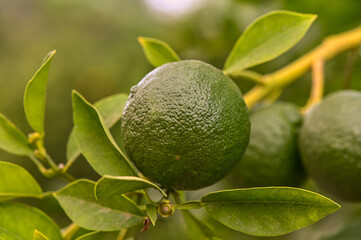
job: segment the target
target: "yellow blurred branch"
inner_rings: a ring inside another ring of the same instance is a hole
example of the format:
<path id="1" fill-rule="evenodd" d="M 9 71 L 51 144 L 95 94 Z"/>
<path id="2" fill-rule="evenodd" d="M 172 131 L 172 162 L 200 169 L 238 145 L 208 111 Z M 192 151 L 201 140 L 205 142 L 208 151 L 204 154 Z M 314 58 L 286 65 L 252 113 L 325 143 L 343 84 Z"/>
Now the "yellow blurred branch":
<path id="1" fill-rule="evenodd" d="M 320 59 L 327 60 L 332 58 L 342 52 L 356 47 L 361 44 L 361 27 L 359 27 L 349 31 L 326 38 L 323 43 L 308 53 L 286 66 L 272 73 L 263 76 L 264 85 L 257 85 L 244 95 L 245 102 L 249 108 L 262 99 L 275 89 L 282 88 L 290 84 L 307 71 L 315 60 Z"/>

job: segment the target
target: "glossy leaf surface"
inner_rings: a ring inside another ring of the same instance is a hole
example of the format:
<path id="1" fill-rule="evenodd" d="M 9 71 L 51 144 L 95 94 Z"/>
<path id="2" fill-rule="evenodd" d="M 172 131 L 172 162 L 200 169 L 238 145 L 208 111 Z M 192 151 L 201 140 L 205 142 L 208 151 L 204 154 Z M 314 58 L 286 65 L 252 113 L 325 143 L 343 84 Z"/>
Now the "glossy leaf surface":
<path id="1" fill-rule="evenodd" d="M 211 217 L 223 224 L 235 230 L 249 234 L 259 236 L 274 236 L 286 234 L 309 225 L 338 210 L 340 206 L 324 196 L 306 190 L 287 187 L 266 187 L 264 188 L 255 188 L 228 190 L 211 193 L 204 196 L 201 200 L 204 205 L 204 207 Z"/>
<path id="2" fill-rule="evenodd" d="M 79 94 L 75 91 L 73 91 L 73 104 L 74 132 L 78 147 L 89 163 L 100 175 L 127 176 L 137 175 L 134 169 L 116 144 L 109 131 L 104 125 L 99 112 Z"/>
<path id="3" fill-rule="evenodd" d="M 154 67 L 158 67 L 166 63 L 170 62 L 179 61 L 180 59 L 173 49 L 166 43 L 163 41 L 156 39 L 153 38 L 139 37 L 138 40 L 142 47 L 145 55 L 150 64 L 154 66 Z"/>
<path id="4" fill-rule="evenodd" d="M 45 110 L 46 90 L 49 70 L 51 61 L 56 51 L 55 50 L 48 53 L 44 60 L 42 65 L 32 78 L 27 84 L 24 96 L 24 106 L 25 114 L 29 124 L 33 130 L 41 134 L 44 134 L 44 122 Z"/>
<path id="5" fill-rule="evenodd" d="M 273 11 L 260 17 L 250 24 L 237 41 L 227 59 L 225 64 L 224 69 L 227 74 L 234 74 L 248 68 L 272 60 L 285 52 L 295 45 L 304 35 L 316 17 L 317 15 L 296 13 L 287 11 Z"/>
<path id="6" fill-rule="evenodd" d="M 144 213 L 128 198 L 122 195 L 113 195 L 105 199 L 100 198 L 96 199 L 94 193 L 94 189 L 95 183 L 88 180 L 77 180 L 61 190 L 54 195 L 70 219 L 82 227 L 86 229 L 100 231 L 113 231 L 131 227 L 139 224 L 144 221 Z"/>

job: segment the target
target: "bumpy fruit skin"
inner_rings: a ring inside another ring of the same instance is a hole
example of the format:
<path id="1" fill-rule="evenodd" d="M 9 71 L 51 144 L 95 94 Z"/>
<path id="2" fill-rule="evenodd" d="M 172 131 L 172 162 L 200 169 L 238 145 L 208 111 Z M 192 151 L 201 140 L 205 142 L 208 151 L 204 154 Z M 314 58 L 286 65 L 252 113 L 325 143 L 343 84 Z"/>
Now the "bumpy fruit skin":
<path id="1" fill-rule="evenodd" d="M 299 145 L 303 162 L 308 172 L 321 189 L 342 200 L 357 201 L 361 201 L 361 93 L 357 91 L 349 90 L 337 92 L 327 96 L 322 102 L 307 114 L 300 132 L 300 136 Z"/>
<path id="2" fill-rule="evenodd" d="M 298 132 L 301 125 L 302 119 L 296 106 L 290 103 L 281 102 L 277 102 L 257 110 L 251 115 L 251 133 L 249 143 L 245 153 L 236 169 L 231 175 L 232 181 L 242 187 L 284 186 L 299 186 L 303 181 L 305 177 L 305 173 L 299 156 L 297 144 L 298 136 Z"/>
<path id="3" fill-rule="evenodd" d="M 126 153 L 143 175 L 169 189 L 188 190 L 195 190 L 213 184 L 227 175 L 235 166 L 241 158 L 249 141 L 250 126 L 248 112 L 240 91 L 230 78 L 224 75 L 221 71 L 210 65 L 197 60 L 188 60 L 165 64 L 157 68 L 144 77 L 136 86 L 132 87 L 130 95 L 122 116 L 122 135 Z"/>

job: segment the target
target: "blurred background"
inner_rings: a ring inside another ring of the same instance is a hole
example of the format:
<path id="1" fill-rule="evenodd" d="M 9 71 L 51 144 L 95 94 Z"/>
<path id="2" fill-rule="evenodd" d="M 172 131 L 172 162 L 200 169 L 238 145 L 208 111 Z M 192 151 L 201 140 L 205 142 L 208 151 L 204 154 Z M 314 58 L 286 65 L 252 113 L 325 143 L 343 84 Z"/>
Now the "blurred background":
<path id="1" fill-rule="evenodd" d="M 52 62 L 48 85 L 46 113 L 46 148 L 58 163 L 65 162 L 65 150 L 66 142 L 72 126 L 71 90 L 76 89 L 88 100 L 93 103 L 101 98 L 121 92 L 129 93 L 130 87 L 138 83 L 144 75 L 153 68 L 146 60 L 137 41 L 138 36 L 154 37 L 168 42 L 182 59 L 200 59 L 221 68 L 233 45 L 246 26 L 259 16 L 271 10 L 279 9 L 318 14 L 318 18 L 302 41 L 291 50 L 272 62 L 260 65 L 253 69 L 261 73 L 269 73 L 287 64 L 317 46 L 326 36 L 342 32 L 361 25 L 361 0 L 305 0 L 301 1 L 271 0 L 113 0 L 73 0 L 2 0 L 0 4 L 0 112 L 4 114 L 24 132 L 30 133 L 31 129 L 26 122 L 22 104 L 24 90 L 27 82 L 41 65 L 42 57 L 55 48 L 57 52 Z M 313 225 L 288 235 L 272 239 L 344 239 L 361 239 L 360 204 L 341 203 L 343 207 L 340 211 Z M 181 218 L 177 214 L 168 219 L 161 220 L 157 226 L 140 235 L 139 239 L 189 239 Z M 327 62 L 326 68 L 326 94 L 342 88 L 346 63 L 351 53 L 346 52 Z M 27 159 L 13 156 L 1 151 L 0 160 L 16 162 L 32 172 L 45 190 L 56 190 L 66 184 L 59 180 L 50 180 L 42 177 L 32 163 Z M 307 101 L 310 85 L 310 75 L 306 74 L 283 93 L 281 98 L 301 106 Z M 41 208 L 56 220 L 62 228 L 70 222 L 53 199 L 39 200 L 23 200 Z M 90 177 L 94 179 L 99 178 L 83 159 L 79 159 L 69 171 L 77 177 Z M 262 239 L 237 233 L 209 220 L 216 229 L 217 235 L 223 239 Z M 352 76 L 352 88 L 361 90 L 361 58 L 358 58 Z M 224 181 L 210 187 L 190 194 L 189 199 L 199 199 L 205 192 L 232 187 Z M 351 226 L 351 232 L 349 237 L 330 236 L 342 230 L 345 226 Z M 242 91 L 245 92 L 253 85 L 246 81 L 236 81 Z M 119 141 L 120 128 L 116 125 L 112 131 Z M 319 190 L 309 181 L 304 187 L 315 191 Z M 207 218 L 201 210 L 195 212 L 202 218 Z"/>

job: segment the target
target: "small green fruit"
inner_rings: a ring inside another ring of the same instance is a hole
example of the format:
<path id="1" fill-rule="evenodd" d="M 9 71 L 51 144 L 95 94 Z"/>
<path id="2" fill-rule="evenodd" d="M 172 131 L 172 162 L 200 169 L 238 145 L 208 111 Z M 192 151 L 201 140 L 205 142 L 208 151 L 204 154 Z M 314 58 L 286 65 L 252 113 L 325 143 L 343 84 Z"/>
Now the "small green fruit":
<path id="1" fill-rule="evenodd" d="M 256 110 L 251 116 L 251 132 L 250 141 L 245 153 L 236 169 L 231 176 L 233 182 L 243 187 L 283 186 L 299 186 L 305 178 L 305 174 L 300 159 L 297 148 L 297 143 L 298 133 L 302 120 L 302 118 L 296 106 L 292 104 L 283 102 L 278 102 L 271 105 Z"/>
<path id="2" fill-rule="evenodd" d="M 342 200 L 355 201 L 361 201 L 361 92 L 350 90 L 344 90 L 328 95 L 321 103 L 309 112 L 306 116 L 300 133 L 299 144 L 303 162 L 308 172 L 312 178 L 319 186 L 323 190 L 337 197 Z"/>
<path id="3" fill-rule="evenodd" d="M 143 175 L 169 189 L 186 190 L 194 190 L 211 185 L 223 178 L 232 170 L 241 158 L 249 140 L 250 125 L 248 116 L 248 112 L 240 91 L 230 78 L 211 65 L 196 60 L 188 60 L 165 64 L 149 73 L 132 89 L 122 117 L 122 135 L 125 148 L 128 155 Z"/>

